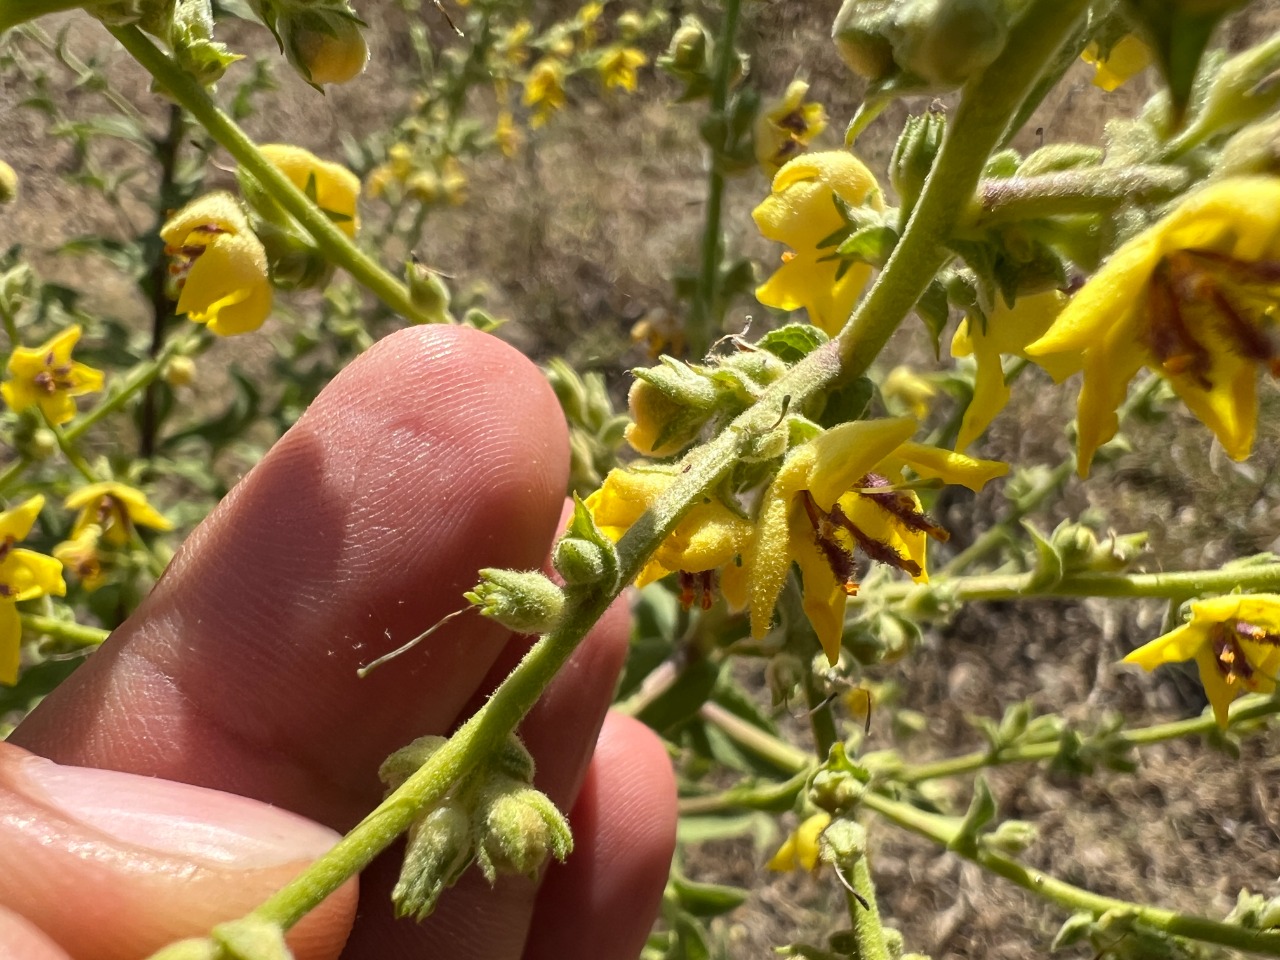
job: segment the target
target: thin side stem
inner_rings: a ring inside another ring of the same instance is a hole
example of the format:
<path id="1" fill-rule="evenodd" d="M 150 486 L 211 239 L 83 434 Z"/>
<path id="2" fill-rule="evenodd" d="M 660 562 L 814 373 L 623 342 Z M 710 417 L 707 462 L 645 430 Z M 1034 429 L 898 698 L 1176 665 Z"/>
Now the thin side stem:
<path id="1" fill-rule="evenodd" d="M 685 332 L 690 356 L 698 358 L 704 355 L 712 339 L 721 255 L 721 223 L 725 178 L 719 161 L 718 146 L 711 146 L 707 177 L 707 194 L 698 278 L 689 321 Z M 710 94 L 710 112 L 713 117 L 724 116 L 728 100 L 729 80 L 736 55 L 735 42 L 740 11 L 740 0 L 725 0 L 724 13 L 717 42 Z"/>
<path id="2" fill-rule="evenodd" d="M 1140 165 L 1114 168 L 1092 167 L 1026 177 L 1014 177 L 982 181 L 965 226 L 980 228 L 1015 221 L 1065 215 L 1108 212 L 1127 202 L 1156 202 L 1174 197 L 1190 185 L 1192 177 L 1188 170 L 1160 165 Z"/>
<path id="3" fill-rule="evenodd" d="M 133 57 L 151 74 L 167 93 L 191 114 L 205 129 L 309 234 L 319 250 L 332 262 L 342 267 L 394 312 L 419 323 L 432 322 L 413 305 L 408 288 L 362 251 L 301 191 L 294 186 L 260 151 L 257 146 L 232 119 L 219 108 L 207 91 L 137 28 L 131 27 L 107 28 Z"/>
<path id="4" fill-rule="evenodd" d="M 1123 912 L 1169 934 L 1271 956 L 1280 956 L 1280 932 L 1263 932 L 1246 929 L 1236 925 L 1100 895 L 1065 882 L 1044 872 L 1032 869 L 1012 859 L 983 848 L 980 844 L 972 855 L 958 849 L 954 852 L 1011 881 L 1034 894 L 1073 912 L 1086 911 L 1098 916 L 1109 911 Z M 869 792 L 863 796 L 863 805 L 901 827 L 947 847 L 957 834 L 957 820 L 922 811 L 908 804 L 893 800 L 879 794 Z"/>
<path id="5" fill-rule="evenodd" d="M 65 644 L 83 647 L 97 647 L 109 636 L 110 631 L 95 627 L 41 615 L 22 613 L 20 616 L 24 630 L 37 634 L 48 636 Z"/>

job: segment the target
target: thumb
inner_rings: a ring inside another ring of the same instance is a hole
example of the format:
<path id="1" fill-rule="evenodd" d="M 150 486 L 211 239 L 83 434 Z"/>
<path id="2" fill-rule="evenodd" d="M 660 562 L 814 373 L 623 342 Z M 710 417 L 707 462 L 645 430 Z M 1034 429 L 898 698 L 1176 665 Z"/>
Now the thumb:
<path id="1" fill-rule="evenodd" d="M 337 833 L 303 818 L 260 802 L 214 790 L 120 772 L 60 765 L 0 742 L 0 885 L 0 910 L 16 914 L 76 960 L 112 960 L 144 956 L 173 941 L 207 932 L 213 925 L 245 915 L 336 842 Z M 353 881 L 292 929 L 288 940 L 298 960 L 324 960 L 338 956 L 351 923 L 357 894 Z"/>

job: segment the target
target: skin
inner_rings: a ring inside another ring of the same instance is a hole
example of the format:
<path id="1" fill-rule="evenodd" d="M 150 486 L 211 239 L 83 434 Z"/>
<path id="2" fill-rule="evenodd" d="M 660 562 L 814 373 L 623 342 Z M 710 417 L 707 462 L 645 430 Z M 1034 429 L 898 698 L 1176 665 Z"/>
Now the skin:
<path id="1" fill-rule="evenodd" d="M 535 367 L 505 344 L 469 329 L 426 327 L 402 331 L 377 344 L 335 379 L 305 415 L 191 536 L 135 616 L 27 719 L 0 753 L 0 942 L 12 960 L 135 957 L 249 911 L 378 803 L 383 791 L 375 770 L 388 753 L 425 733 L 445 734 L 477 707 L 529 643 L 474 615 L 459 617 L 411 652 L 358 680 L 355 670 L 455 609 L 481 566 L 529 568 L 543 563 L 563 512 L 568 463 L 567 433 L 556 400 Z M 502 877 L 494 890 L 470 870 L 426 922 L 393 921 L 388 894 L 399 867 L 399 850 L 391 851 L 300 923 L 289 941 L 299 958 L 633 958 L 656 915 L 674 843 L 675 785 L 663 744 L 645 726 L 607 710 L 628 642 L 626 613 L 617 606 L 596 627 L 521 726 L 537 764 L 536 784 L 571 815 L 575 853 L 540 879 Z"/>

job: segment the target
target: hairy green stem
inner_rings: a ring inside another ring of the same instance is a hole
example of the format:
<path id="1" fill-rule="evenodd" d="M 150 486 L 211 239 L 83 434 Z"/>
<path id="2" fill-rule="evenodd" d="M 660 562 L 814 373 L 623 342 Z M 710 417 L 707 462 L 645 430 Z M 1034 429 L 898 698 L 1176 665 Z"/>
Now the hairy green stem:
<path id="1" fill-rule="evenodd" d="M 1097 916 L 1110 911 L 1126 913 L 1165 933 L 1266 955 L 1280 956 L 1280 931 L 1264 932 L 1249 930 L 1236 925 L 1095 894 L 985 848 L 980 843 L 974 852 L 953 851 L 1031 892 L 1072 912 L 1089 912 Z M 958 820 L 925 812 L 913 806 L 869 791 L 862 799 L 863 805 L 899 826 L 947 847 L 956 836 Z"/>
<path id="2" fill-rule="evenodd" d="M 716 725 L 718 729 L 736 743 L 791 774 L 791 779 L 782 783 L 754 784 L 734 787 L 722 792 L 685 798 L 680 801 L 680 813 L 726 813 L 737 809 L 765 807 L 798 782 L 803 786 L 820 764 L 819 760 L 727 711 L 703 713 L 703 719 Z M 911 784 L 973 773 L 989 767 L 1047 760 L 1058 754 L 1061 743 L 1057 739 L 1047 742 L 1014 746 L 995 752 L 985 750 L 934 761 L 893 768 L 892 781 Z M 1209 734 L 1217 728 L 1216 719 L 1208 712 L 1201 716 L 1119 731 L 1113 735 L 1114 741 L 1137 748 L 1183 737 Z M 1247 695 L 1236 700 L 1229 708 L 1228 729 L 1280 714 L 1280 696 Z"/>
<path id="3" fill-rule="evenodd" d="M 867 856 L 863 855 L 855 861 L 850 871 L 853 890 L 858 895 L 847 894 L 847 903 L 857 950 L 854 955 L 860 960 L 892 960 L 887 946 Z"/>
<path id="4" fill-rule="evenodd" d="M 48 14 L 70 10 L 92 5 L 76 0 L 5 0 L 0 5 L 0 33 L 26 22 Z"/>
<path id="5" fill-rule="evenodd" d="M 988 767 L 1051 759 L 1060 752 L 1060 743 L 1056 739 L 1049 742 L 1011 746 L 996 752 L 980 751 L 936 761 L 906 766 L 894 772 L 894 780 L 912 783 L 968 774 Z M 1201 716 L 1120 731 L 1111 738 L 1114 743 L 1139 747 L 1188 736 L 1209 734 L 1217 728 L 1216 720 L 1210 712 Z M 1280 714 L 1280 697 L 1250 695 L 1231 703 L 1228 719 L 1228 727 Z"/>
<path id="6" fill-rule="evenodd" d="M 712 339 L 715 305 L 718 293 L 721 252 L 721 223 L 725 178 L 718 154 L 719 145 L 712 145 L 707 177 L 707 194 L 697 282 L 686 331 L 689 356 L 697 359 L 705 354 Z M 740 10 L 740 0 L 725 0 L 723 17 L 717 39 L 710 94 L 710 112 L 712 117 L 725 117 L 729 82 L 736 56 L 735 43 Z"/>
<path id="7" fill-rule="evenodd" d="M 1280 562 L 1219 569 L 1160 573 L 1126 573 L 1092 572 L 1068 573 L 1055 582 L 1040 584 L 1037 571 L 1020 574 L 986 574 L 935 581 L 928 585 L 900 582 L 885 584 L 874 591 L 874 597 L 866 595 L 849 598 L 850 606 L 858 606 L 873 599 L 877 602 L 905 600 L 914 594 L 938 589 L 949 599 L 961 602 L 1040 598 L 1089 597 L 1141 598 L 1148 597 L 1173 598 L 1229 593 L 1236 589 L 1251 591 L 1280 590 Z"/>
<path id="8" fill-rule="evenodd" d="M 970 208 L 965 226 L 979 229 L 1002 223 L 1056 216 L 1110 211 L 1127 202 L 1154 202 L 1168 199 L 1185 190 L 1193 180 L 1191 173 L 1184 169 L 1160 165 L 1139 165 L 1113 168 L 1091 167 L 1025 177 L 1013 177 L 983 181 Z"/>
<path id="9" fill-rule="evenodd" d="M 1004 51 L 997 60 L 963 90 L 962 98 L 929 177 L 894 252 L 868 295 L 861 301 L 838 339 L 845 378 L 862 376 L 951 254 L 945 244 L 963 217 L 993 148 L 1001 141 L 1012 118 L 1089 5 L 1088 0 L 1032 0 L 1011 31 Z"/>
<path id="10" fill-rule="evenodd" d="M 167 93 L 191 114 L 206 130 L 309 234 L 319 250 L 333 263 L 342 267 L 394 312 L 419 323 L 432 322 L 413 304 L 407 287 L 356 246 L 315 203 L 289 181 L 261 152 L 256 145 L 232 119 L 218 107 L 207 91 L 136 27 L 109 28 L 112 34 Z"/>
<path id="11" fill-rule="evenodd" d="M 20 616 L 24 630 L 50 637 L 65 644 L 83 647 L 97 647 L 109 636 L 110 631 L 87 625 L 41 615 L 22 613 Z"/>

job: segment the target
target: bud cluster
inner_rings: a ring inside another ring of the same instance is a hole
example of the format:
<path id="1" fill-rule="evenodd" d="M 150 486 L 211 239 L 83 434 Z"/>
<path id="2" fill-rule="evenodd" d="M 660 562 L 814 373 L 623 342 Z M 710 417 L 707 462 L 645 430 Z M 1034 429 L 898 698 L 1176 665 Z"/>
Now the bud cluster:
<path id="1" fill-rule="evenodd" d="M 453 885 L 473 861 L 491 884 L 499 875 L 516 874 L 536 879 L 549 854 L 562 862 L 572 849 L 572 836 L 566 819 L 544 793 L 531 786 L 535 768 L 532 756 L 514 735 L 468 782 L 457 785 L 441 802 L 418 817 L 408 831 L 405 860 L 392 896 L 398 917 L 411 916 L 420 921 L 431 914 L 442 892 Z M 389 757 L 379 772 L 389 789 L 396 789 L 446 743 L 445 737 L 423 737 Z"/>

